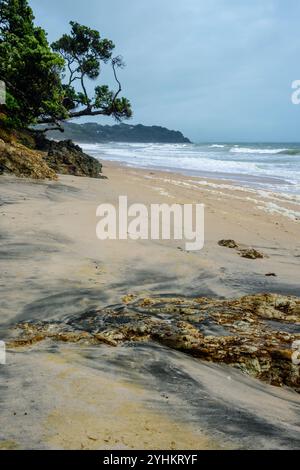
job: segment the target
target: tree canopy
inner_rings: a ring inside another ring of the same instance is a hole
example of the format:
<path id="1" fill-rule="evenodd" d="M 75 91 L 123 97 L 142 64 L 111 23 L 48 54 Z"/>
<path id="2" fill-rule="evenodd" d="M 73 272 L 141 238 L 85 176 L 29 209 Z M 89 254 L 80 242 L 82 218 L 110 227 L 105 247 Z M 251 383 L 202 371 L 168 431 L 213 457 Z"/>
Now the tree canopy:
<path id="1" fill-rule="evenodd" d="M 26 0 L 0 0 L 0 79 L 6 83 L 7 95 L 5 110 L 5 121 L 14 126 L 26 126 L 39 123 L 54 123 L 59 126 L 61 121 L 77 117 L 101 115 L 112 116 L 118 120 L 131 117 L 132 113 L 130 103 L 126 98 L 120 96 L 121 90 L 121 84 L 117 75 L 117 70 L 125 66 L 120 56 L 113 57 L 114 43 L 110 40 L 101 38 L 99 32 L 75 22 L 70 22 L 71 30 L 70 34 L 65 34 L 50 46 L 48 42 L 46 33 L 42 28 L 35 26 L 33 13 Z M 102 63 L 112 66 L 112 73 L 116 83 L 116 91 L 112 90 L 106 85 L 96 84 L 93 95 L 89 96 L 87 89 L 87 80 L 95 81 L 100 77 Z"/>

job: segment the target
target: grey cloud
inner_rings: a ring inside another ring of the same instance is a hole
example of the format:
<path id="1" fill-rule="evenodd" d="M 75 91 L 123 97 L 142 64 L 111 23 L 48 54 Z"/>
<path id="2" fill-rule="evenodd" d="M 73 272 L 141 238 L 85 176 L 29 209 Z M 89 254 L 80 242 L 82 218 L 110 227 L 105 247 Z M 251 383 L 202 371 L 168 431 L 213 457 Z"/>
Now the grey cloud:
<path id="1" fill-rule="evenodd" d="M 111 38 L 116 44 L 116 53 L 123 55 L 127 66 L 122 75 L 125 95 L 131 99 L 134 112 L 133 123 L 157 124 L 179 129 L 195 141 L 268 141 L 299 140 L 300 107 L 292 106 L 290 99 L 292 81 L 300 77 L 299 53 L 300 39 L 298 22 L 300 10 L 300 3 L 296 0 L 209 0 L 154 0 L 150 2 L 143 0 L 85 0 L 53 0 L 46 2 L 31 0 L 30 3 L 36 15 L 36 21 L 48 30 L 50 40 L 54 40 L 67 30 L 69 20 L 75 20 L 98 29 L 103 36 Z M 105 72 L 102 80 L 109 81 L 109 74 Z"/>

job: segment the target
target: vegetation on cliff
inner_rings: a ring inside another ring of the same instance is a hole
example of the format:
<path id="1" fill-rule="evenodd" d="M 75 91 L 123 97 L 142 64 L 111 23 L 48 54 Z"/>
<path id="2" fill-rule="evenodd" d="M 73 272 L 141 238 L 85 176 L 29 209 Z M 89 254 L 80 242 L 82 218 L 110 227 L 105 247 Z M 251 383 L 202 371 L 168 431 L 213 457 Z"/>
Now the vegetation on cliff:
<path id="1" fill-rule="evenodd" d="M 41 134 L 45 129 L 37 131 L 33 126 L 39 123 L 45 123 L 51 128 L 63 130 L 62 124 L 65 120 L 87 115 L 91 116 L 102 115 L 113 116 L 117 121 L 130 117 L 132 113 L 129 100 L 121 96 L 121 85 L 116 72 L 125 65 L 120 57 L 113 57 L 114 43 L 110 40 L 101 38 L 100 32 L 71 21 L 71 34 L 65 34 L 50 46 L 48 42 L 47 34 L 42 28 L 35 25 L 33 12 L 26 0 L 0 0 L 0 80 L 5 84 L 6 94 L 0 105 L 0 173 L 12 173 L 18 176 L 26 176 L 36 178 L 54 178 L 56 172 L 81 176 L 99 177 L 102 165 L 95 159 L 83 153 L 81 149 L 67 141 L 57 144 L 41 139 Z M 110 64 L 116 83 L 116 90 L 110 90 L 108 86 L 97 84 L 92 97 L 87 94 L 87 80 L 98 80 L 103 64 Z"/>
<path id="2" fill-rule="evenodd" d="M 71 139 L 77 142 L 95 143 L 108 142 L 141 142 L 145 143 L 149 142 L 166 143 L 190 143 L 189 139 L 183 136 L 181 132 L 172 130 L 159 126 L 130 125 L 122 124 L 111 126 L 105 125 L 105 126 L 95 123 L 78 124 L 72 123 L 65 123 L 64 126 L 66 138 Z M 59 138 L 59 131 L 53 131 L 47 134 L 56 139 Z"/>
<path id="3" fill-rule="evenodd" d="M 98 160 L 84 153 L 80 147 L 67 140 L 58 142 L 49 140 L 45 138 L 44 134 L 34 134 L 26 130 L 12 130 L 0 128 L 0 174 L 13 174 L 19 177 L 27 177 L 35 179 L 57 179 L 57 173 L 62 174 L 68 174 L 76 176 L 84 176 L 96 178 L 104 178 L 101 174 L 102 170 L 102 165 Z"/>
<path id="4" fill-rule="evenodd" d="M 34 25 L 34 15 L 26 0 L 0 0 L 0 80 L 6 83 L 7 95 L 6 105 L 2 107 L 1 122 L 14 127 L 24 127 L 34 124 L 44 122 L 50 124 L 55 123 L 57 127 L 61 129 L 61 121 L 75 117 L 102 115 L 113 116 L 118 120 L 130 117 L 132 113 L 129 101 L 125 97 L 120 97 L 121 85 L 116 72 L 124 66 L 122 57 L 113 57 L 114 43 L 107 39 L 102 39 L 99 32 L 75 22 L 71 22 L 71 34 L 65 34 L 50 46 L 47 40 L 47 34 L 43 29 Z M 110 64 L 117 85 L 116 90 L 110 90 L 107 85 L 96 85 L 94 95 L 90 97 L 87 92 L 86 81 L 99 79 L 102 64 Z"/>

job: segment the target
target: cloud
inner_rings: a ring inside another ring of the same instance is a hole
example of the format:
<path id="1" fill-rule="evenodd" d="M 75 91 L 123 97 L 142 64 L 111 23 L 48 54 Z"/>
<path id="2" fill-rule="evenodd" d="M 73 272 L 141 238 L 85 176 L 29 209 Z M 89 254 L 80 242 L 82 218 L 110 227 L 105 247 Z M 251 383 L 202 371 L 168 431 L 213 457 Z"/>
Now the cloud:
<path id="1" fill-rule="evenodd" d="M 297 60 L 300 43 L 297 20 L 300 12 L 300 3 L 296 0 L 254 0 L 250 1 L 230 0 L 171 0 L 144 2 L 137 0 L 111 0 L 107 2 L 96 0 L 70 0 L 45 2 L 30 0 L 38 23 L 47 29 L 50 40 L 54 40 L 67 30 L 69 20 L 76 20 L 99 30 L 103 36 L 111 38 L 116 44 L 116 53 L 123 55 L 127 66 L 122 73 L 124 92 L 132 101 L 134 112 L 133 123 L 158 124 L 181 130 L 194 140 L 240 141 L 245 140 L 299 140 L 299 127 L 300 109 L 292 105 L 290 99 L 292 81 L 300 77 L 300 67 Z M 105 72 L 102 79 L 109 80 L 109 75 Z"/>

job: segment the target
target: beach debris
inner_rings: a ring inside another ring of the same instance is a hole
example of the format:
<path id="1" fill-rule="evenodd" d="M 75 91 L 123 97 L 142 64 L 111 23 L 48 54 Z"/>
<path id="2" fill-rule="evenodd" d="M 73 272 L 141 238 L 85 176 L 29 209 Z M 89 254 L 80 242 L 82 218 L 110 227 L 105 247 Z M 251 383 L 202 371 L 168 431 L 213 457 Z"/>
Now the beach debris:
<path id="1" fill-rule="evenodd" d="M 207 298 L 173 297 L 136 297 L 126 304 L 126 309 L 121 310 L 116 306 L 74 315 L 62 321 L 35 321 L 18 324 L 11 341 L 7 343 L 7 348 L 30 347 L 44 340 L 96 345 L 103 344 L 113 347 L 135 342 L 156 342 L 165 346 L 185 353 L 200 359 L 233 366 L 247 374 L 277 386 L 287 385 L 300 393 L 300 366 L 293 361 L 293 344 L 300 340 L 300 298 L 275 294 L 259 294 L 246 296 L 237 299 L 223 300 Z"/>
<path id="2" fill-rule="evenodd" d="M 243 249 L 239 250 L 239 255 L 244 258 L 251 259 L 261 259 L 265 257 L 265 255 L 257 250 L 253 248 L 245 248 L 247 249 Z"/>
<path id="3" fill-rule="evenodd" d="M 219 246 L 228 247 L 226 248 L 234 249 L 238 248 L 238 245 L 234 240 L 230 239 L 227 240 L 223 239 L 225 240 L 220 240 L 218 243 Z"/>
<path id="4" fill-rule="evenodd" d="M 269 272 L 271 273 L 266 273 L 265 276 L 268 277 L 277 277 L 277 274 L 275 273 Z"/>
<path id="5" fill-rule="evenodd" d="M 126 295 L 122 298 L 122 302 L 126 304 L 132 302 L 136 297 L 136 295 L 132 294 L 128 294 Z"/>
<path id="6" fill-rule="evenodd" d="M 143 307 L 151 306 L 154 302 L 155 303 L 154 299 L 149 298 L 145 298 L 140 301 L 140 306 Z"/>
<path id="7" fill-rule="evenodd" d="M 218 241 L 218 245 L 232 249 L 236 249 L 241 257 L 249 259 L 260 259 L 265 258 L 265 255 L 257 250 L 253 248 L 249 247 L 245 248 L 241 248 L 241 246 L 236 242 L 232 239 L 226 239 Z"/>

